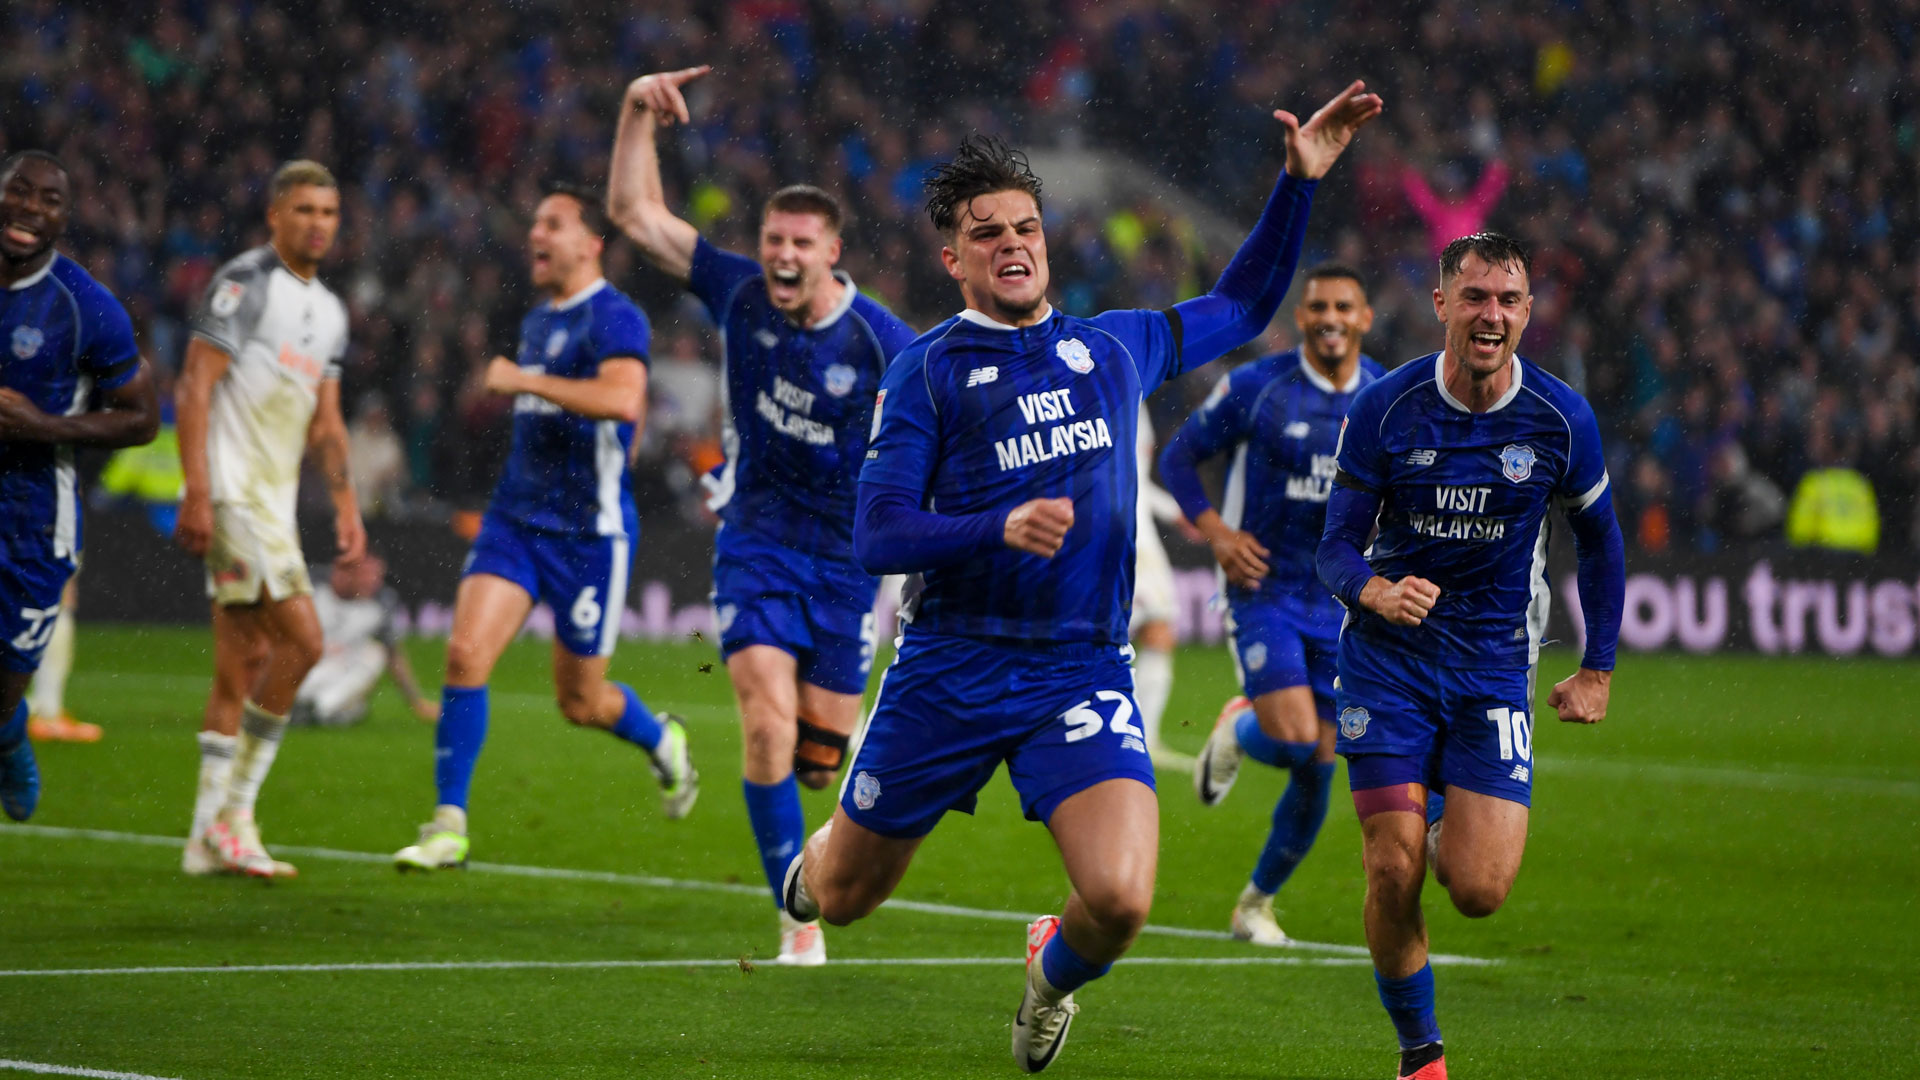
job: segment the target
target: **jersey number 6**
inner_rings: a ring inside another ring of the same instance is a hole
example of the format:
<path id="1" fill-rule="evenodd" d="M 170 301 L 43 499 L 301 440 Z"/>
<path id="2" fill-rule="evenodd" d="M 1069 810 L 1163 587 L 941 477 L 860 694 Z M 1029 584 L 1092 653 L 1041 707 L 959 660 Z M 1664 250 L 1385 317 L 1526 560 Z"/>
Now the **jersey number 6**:
<path id="1" fill-rule="evenodd" d="M 1060 718 L 1070 727 L 1063 740 L 1067 743 L 1075 743 L 1098 734 L 1104 726 L 1118 735 L 1144 739 L 1144 731 L 1130 722 L 1135 709 L 1127 694 L 1114 690 L 1104 690 L 1096 693 L 1093 699 L 1083 701 L 1065 712 Z M 1094 700 L 1116 703 L 1110 720 L 1104 718 L 1091 706 Z"/>

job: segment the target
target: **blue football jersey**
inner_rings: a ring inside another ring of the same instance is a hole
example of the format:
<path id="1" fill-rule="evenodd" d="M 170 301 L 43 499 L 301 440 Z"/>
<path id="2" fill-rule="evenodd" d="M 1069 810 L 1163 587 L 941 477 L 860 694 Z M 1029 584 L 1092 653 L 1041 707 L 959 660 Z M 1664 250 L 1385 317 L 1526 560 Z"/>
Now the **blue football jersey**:
<path id="1" fill-rule="evenodd" d="M 770 302 L 759 263 L 715 247 L 702 239 L 696 244 L 688 286 L 707 307 L 723 336 L 726 406 L 725 461 L 708 480 L 709 505 L 729 527 L 750 530 L 794 550 L 843 561 L 859 574 L 851 551 L 859 472 L 871 429 L 873 404 L 881 377 L 894 357 L 914 339 L 914 332 L 886 308 L 858 292 L 846 274 L 837 275 L 846 290 L 841 306 L 812 326 L 795 326 Z"/>
<path id="2" fill-rule="evenodd" d="M 122 305 L 74 261 L 56 253 L 45 269 L 0 291 L 0 330 L 8 350 L 0 369 L 0 384 L 19 392 L 45 413 L 71 416 L 87 409 L 92 390 L 117 388 L 136 376 L 140 361 L 130 320 Z M 71 447 L 35 442 L 0 441 L 0 521 L 8 558 L 24 562 L 74 558 L 81 548 L 81 515 Z"/>
<path id="3" fill-rule="evenodd" d="M 1257 592 L 1229 584 L 1227 594 L 1232 603 L 1284 603 L 1300 613 L 1338 622 L 1340 606 L 1317 577 L 1315 555 L 1324 525 L 1341 424 L 1357 391 L 1381 375 L 1380 366 L 1364 354 L 1349 383 L 1337 387 L 1292 349 L 1265 357 L 1231 371 L 1176 433 L 1163 458 L 1162 474 L 1192 519 L 1209 507 L 1197 484 L 1176 483 L 1173 470 L 1163 463 L 1177 455 L 1193 462 L 1232 452 L 1219 513 L 1228 525 L 1249 532 L 1268 549 L 1269 574 Z"/>
<path id="4" fill-rule="evenodd" d="M 1142 398 L 1181 369 L 1181 347 L 1166 312 L 1119 310 L 1088 319 L 1054 312 L 1033 327 L 1010 328 L 969 309 L 928 332 L 903 352 L 886 374 L 876 408 L 875 434 L 860 480 L 923 494 L 923 509 L 954 517 L 986 511 L 1007 512 L 1034 498 L 1070 497 L 1076 518 L 1060 550 L 1050 559 L 1004 547 L 956 564 L 927 571 L 910 620 L 913 630 L 1029 641 L 1125 643 L 1132 600 L 1137 493 L 1136 432 Z"/>
<path id="5" fill-rule="evenodd" d="M 1441 353 L 1410 362 L 1361 389 L 1348 413 L 1337 456 L 1340 480 L 1379 494 L 1378 533 L 1366 556 L 1375 574 L 1392 581 L 1411 574 L 1430 580 L 1442 591 L 1429 616 L 1418 627 L 1396 627 L 1368 610 L 1354 610 L 1346 634 L 1357 640 L 1423 659 L 1527 667 L 1536 662 L 1551 599 L 1545 573 L 1551 505 L 1558 499 L 1571 513 L 1586 509 L 1607 490 L 1608 480 L 1596 420 L 1586 400 L 1537 365 L 1516 356 L 1512 386 L 1489 412 L 1474 413 L 1448 393 L 1441 381 Z"/>
<path id="6" fill-rule="evenodd" d="M 490 509 L 529 528 L 572 535 L 635 536 L 637 519 L 630 489 L 628 467 L 633 424 L 581 416 L 533 394 L 520 394 L 514 401 L 512 447 Z M 593 379 L 603 361 L 620 357 L 648 361 L 651 332 L 645 315 L 632 300 L 602 280 L 569 299 L 538 305 L 522 322 L 517 362 L 524 370 L 573 379 Z"/>

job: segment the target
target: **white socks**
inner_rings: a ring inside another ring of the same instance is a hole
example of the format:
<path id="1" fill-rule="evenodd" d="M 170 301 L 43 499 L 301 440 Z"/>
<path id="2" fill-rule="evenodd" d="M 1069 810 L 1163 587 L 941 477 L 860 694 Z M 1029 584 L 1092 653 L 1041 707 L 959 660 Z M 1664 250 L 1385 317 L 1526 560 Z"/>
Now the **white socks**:
<path id="1" fill-rule="evenodd" d="M 249 700 L 244 704 L 241 731 L 237 738 L 223 809 L 247 815 L 252 813 L 260 787 L 271 768 L 288 722 L 286 716 L 275 716 Z"/>
<path id="2" fill-rule="evenodd" d="M 1173 677 L 1173 663 L 1171 651 L 1137 648 L 1134 666 L 1135 698 L 1140 710 L 1141 723 L 1149 747 L 1159 747 L 1162 718 L 1170 696 Z"/>
<path id="3" fill-rule="evenodd" d="M 200 751 L 200 769 L 193 815 L 190 831 L 190 840 L 197 840 L 203 837 L 225 801 L 229 777 L 235 753 L 236 737 L 212 731 L 201 731 L 198 735 Z"/>
<path id="4" fill-rule="evenodd" d="M 444 830 L 454 832 L 463 836 L 467 835 L 467 813 L 463 808 L 448 804 L 437 805 L 432 820 L 434 825 Z"/>
<path id="5" fill-rule="evenodd" d="M 50 720 L 57 719 L 64 714 L 64 693 L 73 662 L 75 647 L 75 619 L 70 608 L 63 606 L 57 615 L 54 630 L 43 654 L 41 664 L 33 676 L 28 693 L 29 710 L 32 715 Z"/>

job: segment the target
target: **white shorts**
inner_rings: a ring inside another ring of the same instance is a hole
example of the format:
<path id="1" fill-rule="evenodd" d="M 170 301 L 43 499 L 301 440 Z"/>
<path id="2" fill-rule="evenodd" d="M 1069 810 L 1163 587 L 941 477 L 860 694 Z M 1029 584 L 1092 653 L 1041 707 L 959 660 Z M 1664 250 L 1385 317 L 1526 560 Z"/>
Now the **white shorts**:
<path id="1" fill-rule="evenodd" d="M 313 593 L 308 569 L 294 523 L 263 515 L 256 507 L 238 503 L 217 503 L 213 504 L 214 528 L 205 563 L 208 596 L 220 605 L 250 605 L 267 598 L 277 601 Z"/>
<path id="2" fill-rule="evenodd" d="M 1130 631 L 1136 631 L 1147 622 L 1175 622 L 1177 611 L 1177 590 L 1170 561 L 1158 532 L 1149 525 L 1138 530 L 1136 548 L 1136 575 Z"/>
<path id="3" fill-rule="evenodd" d="M 364 713 L 368 700 L 387 666 L 388 649 L 378 640 L 365 640 L 356 644 L 336 649 L 331 646 L 301 684 L 296 697 L 296 707 L 312 712 L 314 722 L 324 726 L 352 723 Z"/>

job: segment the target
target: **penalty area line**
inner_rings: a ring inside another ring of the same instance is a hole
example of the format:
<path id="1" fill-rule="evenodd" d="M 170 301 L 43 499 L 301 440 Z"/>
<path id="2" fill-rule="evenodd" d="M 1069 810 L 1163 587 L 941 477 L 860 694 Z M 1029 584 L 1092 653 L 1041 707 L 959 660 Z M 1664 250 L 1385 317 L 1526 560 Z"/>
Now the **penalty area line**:
<path id="1" fill-rule="evenodd" d="M 28 969 L 0 970 L 0 978 L 77 977 L 128 975 L 281 974 L 361 972 L 373 973 L 544 970 L 712 969 L 731 968 L 758 970 L 785 967 L 773 962 L 745 963 L 740 959 L 691 958 L 683 959 L 580 960 L 576 961 L 437 961 L 224 965 L 140 966 L 112 968 Z M 1319 966 L 1342 967 L 1370 965 L 1370 960 L 1354 957 L 1306 957 L 1281 955 L 1241 957 L 1129 957 L 1120 962 L 1125 966 L 1208 967 Z M 828 967 L 962 967 L 1011 966 L 1025 963 L 1021 955 L 986 957 L 913 957 L 835 958 Z M 131 1074 L 78 1072 L 74 1075 L 119 1076 Z M 48 1071 L 64 1070 L 57 1066 L 47 1066 Z"/>
<path id="2" fill-rule="evenodd" d="M 469 861 L 467 872 L 600 883 L 663 889 L 715 892 L 763 898 L 767 895 L 763 886 L 681 879 L 602 871 Z M 11 835 L 55 839 L 78 839 L 180 849 L 183 838 L 108 830 L 22 824 L 0 827 L 0 838 Z M 1040 914 L 892 898 L 882 904 L 883 909 L 1005 922 L 1029 922 Z M 294 845 L 276 845 L 274 850 L 280 854 L 331 861 L 371 864 L 392 864 L 390 855 Z M 1213 941 L 1234 941 L 1230 932 L 1148 923 L 1141 932 L 1146 935 Z M 1343 957 L 1368 958 L 1366 946 L 1289 939 L 1284 949 Z M 1435 953 L 1429 959 L 1437 965 L 1486 966 L 1502 964 L 1499 959 Z"/>
<path id="3" fill-rule="evenodd" d="M 4 1059 L 0 1059 L 0 1070 L 52 1075 L 92 1078 L 99 1080 L 175 1080 L 170 1078 L 131 1072 L 115 1071 Z"/>

